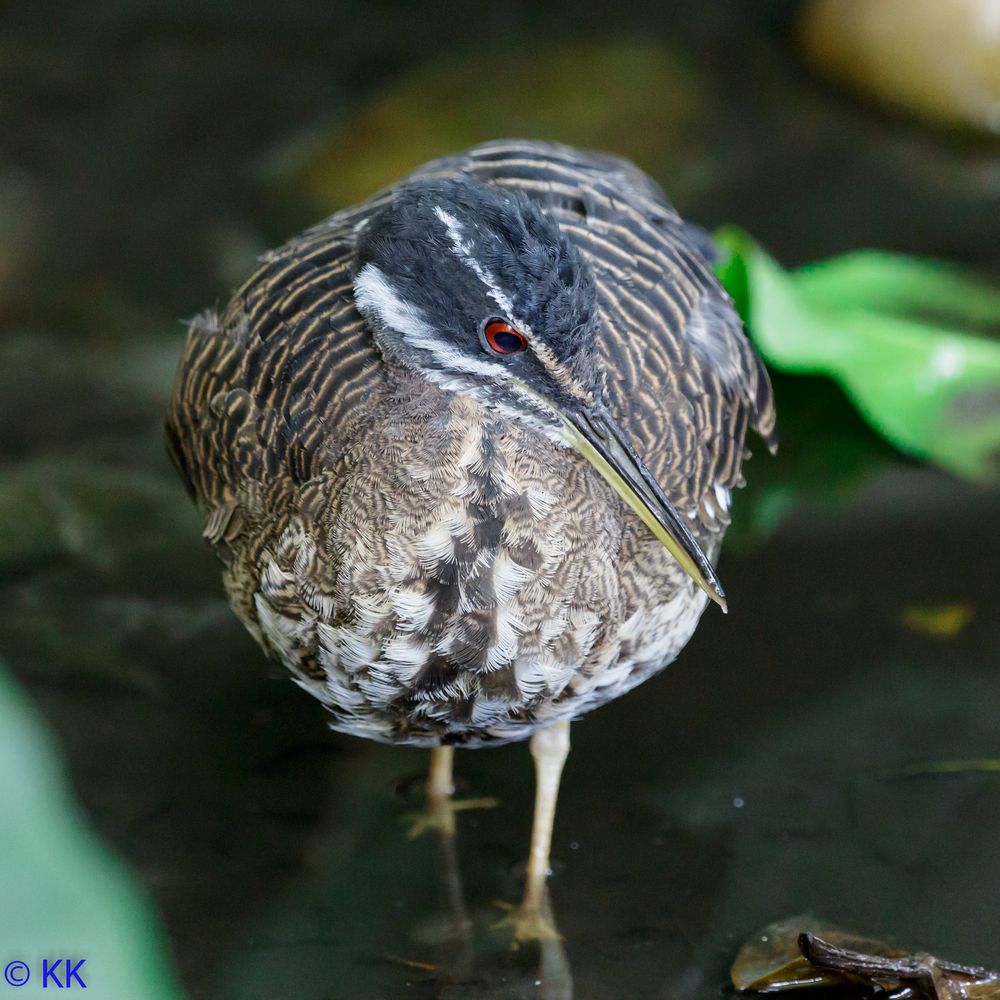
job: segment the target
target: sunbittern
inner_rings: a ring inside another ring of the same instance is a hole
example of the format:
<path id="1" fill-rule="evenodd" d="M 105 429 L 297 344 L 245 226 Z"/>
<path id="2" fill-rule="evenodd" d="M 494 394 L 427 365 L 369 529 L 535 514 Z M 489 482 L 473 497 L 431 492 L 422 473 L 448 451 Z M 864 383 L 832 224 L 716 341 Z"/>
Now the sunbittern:
<path id="1" fill-rule="evenodd" d="M 569 722 L 661 671 L 687 643 L 709 599 L 726 606 L 713 566 L 729 517 L 731 490 L 740 484 L 748 424 L 774 445 L 774 409 L 768 376 L 711 269 L 712 243 L 702 231 L 682 221 L 650 178 L 626 160 L 542 142 L 500 141 L 430 163 L 369 201 L 335 215 L 269 254 L 221 315 L 206 313 L 192 322 L 166 428 L 174 460 L 204 516 L 204 533 L 224 561 L 224 580 L 233 608 L 260 644 L 331 711 L 333 729 L 378 740 L 433 748 L 429 795 L 440 799 L 450 791 L 452 746 L 488 746 L 531 737 L 538 779 L 526 895 L 515 924 L 521 938 L 544 933 L 541 908 L 559 779 L 569 746 Z"/>

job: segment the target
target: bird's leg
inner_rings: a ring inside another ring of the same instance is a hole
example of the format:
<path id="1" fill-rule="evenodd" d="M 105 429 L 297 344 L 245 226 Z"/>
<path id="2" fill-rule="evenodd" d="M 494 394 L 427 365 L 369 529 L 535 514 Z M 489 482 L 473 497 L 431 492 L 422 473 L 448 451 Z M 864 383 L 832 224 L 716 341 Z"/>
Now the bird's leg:
<path id="1" fill-rule="evenodd" d="M 431 766 L 427 773 L 427 807 L 432 813 L 445 806 L 455 790 L 455 747 L 432 747 L 431 752 Z M 455 813 L 449 813 L 450 829 L 442 829 L 442 833 L 455 834 Z"/>
<path id="2" fill-rule="evenodd" d="M 520 905 L 502 924 L 513 927 L 515 940 L 521 942 L 533 940 L 551 940 L 560 938 L 553 923 L 546 915 L 546 881 L 549 871 L 550 851 L 560 779 L 570 746 L 568 721 L 560 721 L 538 731 L 531 739 L 531 752 L 535 762 L 536 790 L 534 816 L 524 896 Z"/>
<path id="3" fill-rule="evenodd" d="M 453 836 L 455 832 L 454 810 L 449 808 L 454 790 L 453 776 L 454 748 L 450 746 L 439 746 L 431 749 L 429 770 L 426 786 L 426 806 L 428 814 L 436 819 L 435 825 L 445 836 Z"/>
<path id="4" fill-rule="evenodd" d="M 562 771 L 570 749 L 570 722 L 560 721 L 536 733 L 531 739 L 531 752 L 535 762 L 536 778 L 536 795 L 529 861 L 526 878 L 525 893 L 521 908 L 524 913 L 541 913 L 546 881 L 549 872 L 550 852 L 557 800 Z"/>
<path id="5" fill-rule="evenodd" d="M 426 788 L 426 804 L 422 812 L 404 817 L 404 821 L 409 824 L 408 837 L 412 839 L 432 828 L 446 836 L 451 837 L 455 835 L 455 813 L 466 810 L 494 808 L 498 804 L 496 799 L 488 797 L 455 801 L 452 796 L 454 790 L 453 779 L 454 748 L 450 746 L 439 746 L 431 749 L 431 756 Z"/>

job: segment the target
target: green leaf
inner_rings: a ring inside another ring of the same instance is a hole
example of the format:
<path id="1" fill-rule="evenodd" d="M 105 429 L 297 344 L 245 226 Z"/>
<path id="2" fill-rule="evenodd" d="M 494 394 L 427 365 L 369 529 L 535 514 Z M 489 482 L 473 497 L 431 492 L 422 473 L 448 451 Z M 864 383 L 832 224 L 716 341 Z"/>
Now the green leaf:
<path id="1" fill-rule="evenodd" d="M 814 309 L 835 310 L 847 301 L 854 307 L 930 321 L 938 321 L 947 326 L 994 328 L 1000 327 L 1000 289 L 968 277 L 958 268 L 943 262 L 872 250 L 860 250 L 806 265 L 797 271 L 794 278 L 799 295 Z"/>
<path id="2" fill-rule="evenodd" d="M 34 711 L 0 667 L 0 859 L 0 970 L 17 961 L 27 964 L 31 978 L 16 991 L 19 998 L 49 997 L 54 985 L 43 991 L 42 961 L 59 959 L 86 960 L 78 972 L 94 996 L 110 1000 L 180 1000 L 181 992 L 164 957 L 165 944 L 151 908 L 133 884 L 127 872 L 84 824 L 67 790 L 62 766 Z"/>
<path id="3" fill-rule="evenodd" d="M 839 383 L 871 426 L 901 450 L 972 478 L 995 476 L 1000 448 L 1000 341 L 982 334 L 1000 328 L 1000 290 L 966 277 L 947 265 L 873 251 L 860 251 L 786 273 L 745 231 L 726 227 L 716 237 L 729 255 L 718 270 L 758 347 L 772 366 L 790 373 L 827 375 Z"/>

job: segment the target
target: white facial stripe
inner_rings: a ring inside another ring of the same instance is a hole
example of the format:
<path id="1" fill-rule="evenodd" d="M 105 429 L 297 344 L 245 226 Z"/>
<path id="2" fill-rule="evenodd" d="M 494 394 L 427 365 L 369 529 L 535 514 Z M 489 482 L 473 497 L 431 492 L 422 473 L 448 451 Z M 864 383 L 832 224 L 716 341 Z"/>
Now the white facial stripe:
<path id="1" fill-rule="evenodd" d="M 520 332 L 529 338 L 532 350 L 549 373 L 575 397 L 588 403 L 592 402 L 592 395 L 578 386 L 565 366 L 558 359 L 550 348 L 531 329 L 528 325 L 514 316 L 511 300 L 503 291 L 495 280 L 471 254 L 471 242 L 462 240 L 462 226 L 457 219 L 440 206 L 436 206 L 434 211 L 447 230 L 455 255 L 473 271 L 488 290 L 490 295 Z"/>
<path id="2" fill-rule="evenodd" d="M 569 443 L 561 422 L 557 423 L 545 418 L 550 416 L 552 410 L 537 394 L 525 389 L 516 381 L 504 381 L 504 385 L 527 404 L 527 409 L 517 409 L 481 390 L 480 383 L 467 381 L 450 371 L 427 369 L 422 372 L 442 388 L 471 396 L 487 408 L 493 408 L 512 420 L 525 424 L 542 433 L 561 446 L 568 447 Z M 468 359 L 459 358 L 457 367 L 467 370 Z"/>
<path id="3" fill-rule="evenodd" d="M 426 351 L 444 367 L 453 370 L 458 369 L 475 374 L 496 377 L 500 372 L 499 366 L 462 356 L 455 348 L 440 339 L 433 327 L 427 322 L 421 310 L 401 298 L 383 273 L 376 265 L 369 263 L 362 268 L 355 280 L 355 300 L 362 314 L 374 313 L 384 325 L 396 331 L 409 345 Z"/>
<path id="4" fill-rule="evenodd" d="M 558 383 L 572 396 L 589 405 L 593 402 L 593 393 L 589 392 L 579 385 L 562 362 L 558 360 L 553 351 L 535 335 L 530 342 L 533 352 L 552 377 Z"/>
<path id="5" fill-rule="evenodd" d="M 517 385 L 506 383 L 532 408 L 520 410 L 481 391 L 480 386 L 460 378 L 445 371 L 433 370 L 425 370 L 424 374 L 442 388 L 470 396 L 485 407 L 494 409 L 511 420 L 530 427 L 542 434 L 561 447 L 571 447 L 562 424 L 551 423 L 539 415 L 540 412 L 550 413 L 549 408 L 539 403 L 534 394 L 525 392 Z"/>
<path id="6" fill-rule="evenodd" d="M 374 314 L 381 320 L 382 324 L 395 330 L 409 341 L 412 337 L 433 338 L 433 331 L 419 309 L 401 298 L 382 272 L 376 265 L 369 263 L 364 266 L 357 275 L 354 282 L 354 292 L 355 302 L 359 310 L 366 318 Z"/>
<path id="7" fill-rule="evenodd" d="M 462 240 L 462 227 L 457 219 L 440 206 L 435 206 L 435 213 L 444 225 L 450 238 L 455 255 L 476 274 L 498 306 L 510 320 L 514 320 L 511 301 L 493 277 L 489 275 L 471 253 L 471 242 Z M 530 331 L 521 323 L 517 326 L 527 335 Z"/>
<path id="8" fill-rule="evenodd" d="M 559 429 L 542 420 L 504 406 L 501 402 L 479 397 L 475 385 L 456 377 L 457 372 L 500 380 L 534 409 L 540 406 L 536 394 L 526 390 L 515 380 L 508 379 L 502 365 L 466 357 L 439 338 L 425 319 L 421 310 L 401 298 L 377 265 L 369 263 L 361 269 L 354 282 L 356 305 L 365 316 L 375 315 L 386 326 L 396 331 L 409 345 L 428 352 L 445 370 L 425 369 L 423 373 L 444 388 L 469 394 L 485 404 L 495 406 L 511 418 L 523 420 L 563 444 Z"/>

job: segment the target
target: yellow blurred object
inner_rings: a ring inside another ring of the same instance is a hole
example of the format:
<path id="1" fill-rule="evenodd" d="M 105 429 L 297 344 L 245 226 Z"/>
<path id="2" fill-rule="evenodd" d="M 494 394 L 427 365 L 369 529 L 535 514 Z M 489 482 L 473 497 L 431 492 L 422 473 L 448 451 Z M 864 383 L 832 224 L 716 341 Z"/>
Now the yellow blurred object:
<path id="1" fill-rule="evenodd" d="M 953 603 L 936 606 L 910 606 L 904 610 L 902 619 L 905 626 L 915 632 L 936 638 L 952 638 L 961 632 L 974 618 L 974 608 L 966 603 Z"/>
<path id="2" fill-rule="evenodd" d="M 555 49 L 474 50 L 459 58 L 430 62 L 404 75 L 340 128 L 318 132 L 285 153 L 277 167 L 278 183 L 305 195 L 324 212 L 361 200 L 426 161 L 485 140 L 507 137 L 545 138 L 585 147 L 613 150 L 662 176 L 664 165 L 680 163 L 681 171 L 699 168 L 683 137 L 693 130 L 701 101 L 697 74 L 667 46 L 643 42 L 569 46 Z"/>
<path id="3" fill-rule="evenodd" d="M 941 123 L 972 127 L 1000 134 L 1000 0 L 812 0 L 806 4 L 800 31 L 801 44 L 808 58 L 826 72 L 859 90 Z"/>

